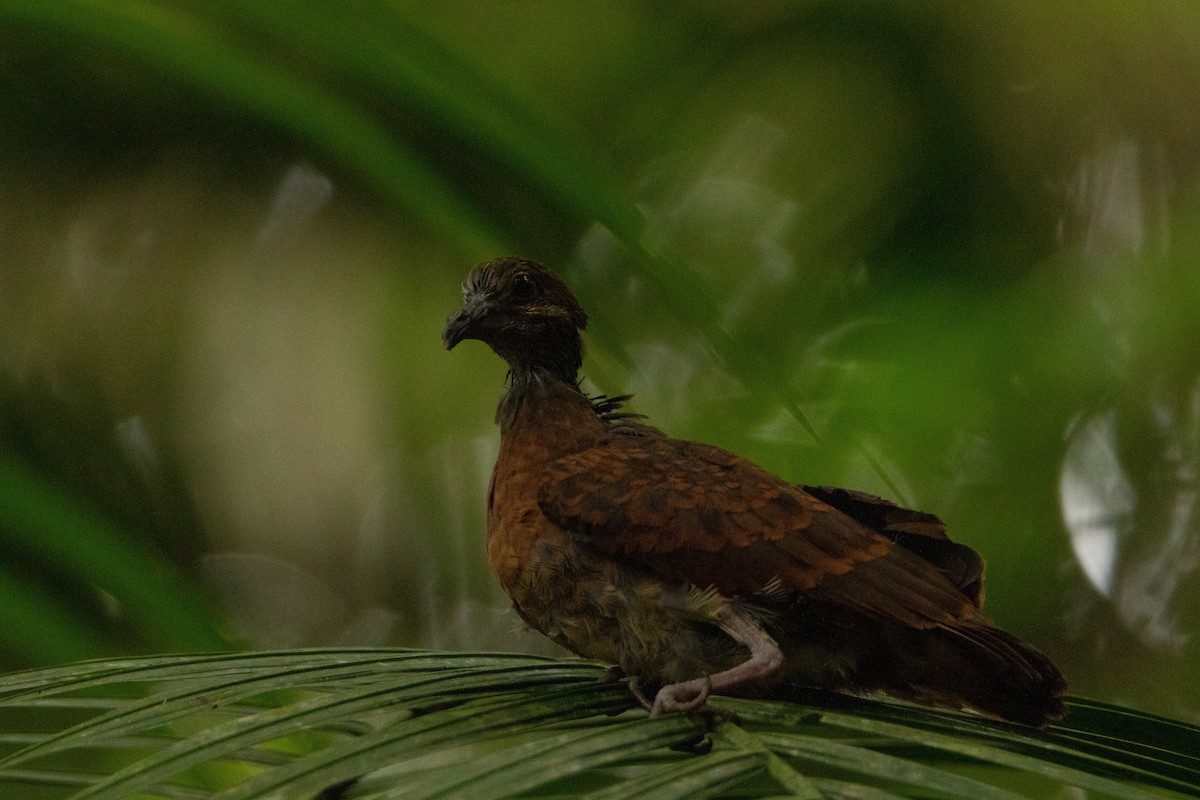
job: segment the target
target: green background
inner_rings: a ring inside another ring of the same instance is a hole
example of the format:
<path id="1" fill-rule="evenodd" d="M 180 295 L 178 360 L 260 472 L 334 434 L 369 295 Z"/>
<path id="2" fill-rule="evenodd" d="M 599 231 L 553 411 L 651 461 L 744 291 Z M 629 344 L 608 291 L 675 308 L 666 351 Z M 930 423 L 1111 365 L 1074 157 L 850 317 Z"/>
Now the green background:
<path id="1" fill-rule="evenodd" d="M 482 500 L 497 441 L 491 421 L 505 366 L 481 345 L 443 352 L 438 335 L 472 263 L 506 253 L 539 258 L 564 273 L 593 317 L 584 372 L 593 391 L 636 393 L 632 407 L 674 435 L 720 443 L 795 481 L 860 487 L 938 514 L 988 561 L 988 611 L 1060 661 L 1075 692 L 1191 720 L 1200 719 L 1200 684 L 1194 679 L 1200 591 L 1200 281 L 1197 277 L 1200 10 L 1185 2 L 1059 4 L 920 2 L 602 3 L 0 2 L 0 552 L 0 668 L 123 653 L 344 643 L 554 652 L 508 613 L 484 561 Z"/>

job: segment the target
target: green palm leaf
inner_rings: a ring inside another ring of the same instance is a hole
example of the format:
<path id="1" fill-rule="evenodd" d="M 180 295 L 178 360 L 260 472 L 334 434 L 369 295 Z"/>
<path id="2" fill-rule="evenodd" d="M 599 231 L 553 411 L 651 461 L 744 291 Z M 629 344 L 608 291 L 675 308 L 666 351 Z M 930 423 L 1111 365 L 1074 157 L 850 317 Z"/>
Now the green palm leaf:
<path id="1" fill-rule="evenodd" d="M 650 718 L 636 706 L 623 683 L 604 683 L 601 664 L 501 654 L 466 654 L 400 650 L 323 650 L 125 659 L 17 673 L 0 680 L 0 734 L 7 752 L 0 760 L 0 790 L 5 796 L 37 789 L 38 796 L 84 798 L 242 798 L 287 797 L 403 798 L 539 796 L 570 797 L 879 797 L 898 796 L 1004 798 L 1051 795 L 1069 788 L 1130 800 L 1192 795 L 1200 788 L 1200 730 L 1186 724 L 1078 699 L 1066 721 L 1045 731 L 1034 731 L 965 714 L 815 693 L 807 704 L 721 699 L 717 705 L 737 718 L 716 723 L 698 714 Z"/>

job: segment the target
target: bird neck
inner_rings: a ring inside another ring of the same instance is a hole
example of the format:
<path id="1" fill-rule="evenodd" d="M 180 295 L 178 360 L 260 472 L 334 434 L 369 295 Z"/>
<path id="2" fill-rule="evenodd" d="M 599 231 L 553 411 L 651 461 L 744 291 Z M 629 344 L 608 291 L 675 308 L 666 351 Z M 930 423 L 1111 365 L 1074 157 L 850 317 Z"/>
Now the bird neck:
<path id="1" fill-rule="evenodd" d="M 553 440 L 570 450 L 572 442 L 578 439 L 590 441 L 601 434 L 607 426 L 594 411 L 591 401 L 579 388 L 572 375 L 570 381 L 541 370 L 520 370 L 514 365 L 510 378 L 511 384 L 499 403 L 496 420 L 500 427 L 502 440 L 531 436 L 544 440 Z"/>
<path id="2" fill-rule="evenodd" d="M 580 365 L 579 361 L 565 360 L 557 362 L 543 359 L 532 363 L 519 359 L 515 359 L 509 362 L 508 380 L 510 385 L 509 392 L 530 393 L 552 383 L 560 383 L 577 388 L 578 379 L 577 374 Z"/>
<path id="3" fill-rule="evenodd" d="M 519 390 L 542 385 L 552 380 L 575 386 L 583 357 L 583 344 L 578 330 L 573 328 L 567 329 L 555 328 L 546 330 L 535 336 L 525 335 L 518 337 L 498 337 L 489 341 L 494 351 L 508 362 L 513 389 Z"/>

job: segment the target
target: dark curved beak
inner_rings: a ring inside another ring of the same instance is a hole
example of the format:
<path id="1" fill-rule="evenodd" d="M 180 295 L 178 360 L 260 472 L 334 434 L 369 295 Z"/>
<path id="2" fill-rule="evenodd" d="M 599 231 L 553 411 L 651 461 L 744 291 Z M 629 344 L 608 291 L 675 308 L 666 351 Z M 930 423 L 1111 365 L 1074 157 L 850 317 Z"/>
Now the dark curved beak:
<path id="1" fill-rule="evenodd" d="M 477 338 L 478 323 L 482 315 L 482 305 L 473 303 L 467 305 L 448 319 L 442 334 L 442 339 L 445 347 L 448 351 L 464 339 Z"/>

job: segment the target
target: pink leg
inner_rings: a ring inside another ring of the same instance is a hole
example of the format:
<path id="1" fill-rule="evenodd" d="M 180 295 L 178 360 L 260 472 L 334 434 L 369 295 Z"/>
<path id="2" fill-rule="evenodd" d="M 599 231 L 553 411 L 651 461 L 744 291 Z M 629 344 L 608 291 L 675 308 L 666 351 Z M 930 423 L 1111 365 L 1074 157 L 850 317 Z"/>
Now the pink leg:
<path id="1" fill-rule="evenodd" d="M 743 683 L 765 679 L 775 673 L 782 666 L 783 656 L 776 642 L 748 615 L 728 606 L 715 613 L 714 617 L 721 629 L 750 650 L 750 659 L 734 667 L 711 675 L 664 686 L 659 691 L 650 710 L 653 717 L 665 712 L 703 710 L 710 693 L 720 694 Z"/>

